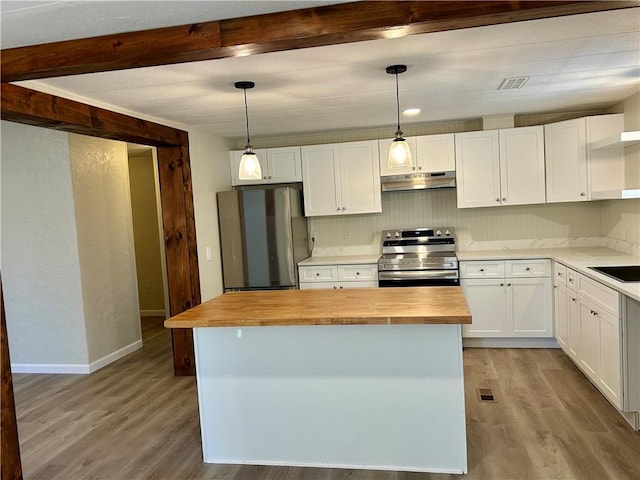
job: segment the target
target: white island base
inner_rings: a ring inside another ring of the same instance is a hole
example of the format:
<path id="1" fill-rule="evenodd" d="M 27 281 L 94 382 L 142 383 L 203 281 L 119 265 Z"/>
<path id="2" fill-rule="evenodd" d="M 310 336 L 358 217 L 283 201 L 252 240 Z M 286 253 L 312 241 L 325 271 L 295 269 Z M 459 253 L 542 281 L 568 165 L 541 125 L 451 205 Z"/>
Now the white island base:
<path id="1" fill-rule="evenodd" d="M 204 462 L 209 463 L 328 467 L 425 472 L 466 473 L 467 467 L 461 326 L 456 324 L 428 325 L 362 325 L 278 326 L 194 328 L 198 390 Z"/>

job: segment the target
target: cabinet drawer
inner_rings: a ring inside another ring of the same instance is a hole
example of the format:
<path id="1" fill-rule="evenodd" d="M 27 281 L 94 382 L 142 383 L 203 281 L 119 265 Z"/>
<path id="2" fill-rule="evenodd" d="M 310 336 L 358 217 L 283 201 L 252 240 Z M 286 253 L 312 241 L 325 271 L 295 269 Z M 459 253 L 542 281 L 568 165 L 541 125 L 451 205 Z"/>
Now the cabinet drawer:
<path id="1" fill-rule="evenodd" d="M 554 275 L 553 273 L 554 281 L 554 285 L 565 285 L 567 276 L 567 267 L 564 265 L 554 261 Z"/>
<path id="2" fill-rule="evenodd" d="M 545 277 L 551 275 L 551 261 L 547 259 L 540 259 L 538 260 L 518 260 L 505 262 L 505 277 Z"/>
<path id="3" fill-rule="evenodd" d="M 337 281 L 338 277 L 337 266 L 333 265 L 329 265 L 325 266 L 305 266 L 299 267 L 299 276 L 300 282 L 316 282 Z"/>
<path id="4" fill-rule="evenodd" d="M 619 313 L 619 300 L 620 294 L 616 291 L 604 285 L 581 274 L 577 274 L 577 290 L 579 294 L 585 297 L 612 314 L 617 318 Z"/>
<path id="5" fill-rule="evenodd" d="M 338 269 L 337 273 L 339 281 L 370 281 L 377 280 L 377 273 L 378 269 L 377 264 L 365 264 L 361 265 L 338 265 Z"/>
<path id="6" fill-rule="evenodd" d="M 499 278 L 504 277 L 504 261 L 466 261 L 464 262 L 460 262 L 460 274 L 462 278 Z"/>
<path id="7" fill-rule="evenodd" d="M 567 282 L 567 286 L 573 290 L 577 290 L 578 279 L 577 281 L 578 273 L 573 270 L 569 268 L 567 268 L 567 272 L 566 276 Z"/>

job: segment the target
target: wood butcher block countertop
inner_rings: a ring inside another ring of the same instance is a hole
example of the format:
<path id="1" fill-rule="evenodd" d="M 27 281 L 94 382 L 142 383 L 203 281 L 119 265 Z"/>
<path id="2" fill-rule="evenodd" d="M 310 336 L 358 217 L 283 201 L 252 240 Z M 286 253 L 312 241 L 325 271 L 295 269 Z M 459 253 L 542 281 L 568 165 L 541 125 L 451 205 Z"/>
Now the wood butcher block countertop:
<path id="1" fill-rule="evenodd" d="M 378 288 L 283 290 L 229 292 L 196 306 L 165 321 L 165 326 L 170 328 L 276 326 L 338 325 L 423 324 L 471 324 L 471 315 L 460 287 L 393 287 L 389 288 Z"/>

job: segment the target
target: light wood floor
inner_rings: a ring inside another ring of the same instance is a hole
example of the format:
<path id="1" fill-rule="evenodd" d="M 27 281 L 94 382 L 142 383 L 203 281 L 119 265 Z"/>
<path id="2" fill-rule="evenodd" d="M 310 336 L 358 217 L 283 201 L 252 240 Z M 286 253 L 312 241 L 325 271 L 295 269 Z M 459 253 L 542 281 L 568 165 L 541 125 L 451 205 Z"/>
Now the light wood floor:
<path id="1" fill-rule="evenodd" d="M 202 463 L 195 378 L 173 376 L 169 332 L 161 327 L 161 319 L 143 320 L 144 348 L 91 375 L 59 375 L 15 374 L 14 382 L 24 476 L 26 480 L 82 479 L 117 480 L 139 479 L 300 480 L 350 479 L 355 480 L 408 480 L 454 478 L 507 480 L 524 479 L 640 479 L 640 434 L 633 432 L 601 395 L 559 350 L 500 349 L 468 349 L 464 351 L 469 473 L 467 477 L 410 473 L 334 469 L 208 465 Z M 496 403 L 480 403 L 476 388 L 491 388 L 496 396 Z"/>

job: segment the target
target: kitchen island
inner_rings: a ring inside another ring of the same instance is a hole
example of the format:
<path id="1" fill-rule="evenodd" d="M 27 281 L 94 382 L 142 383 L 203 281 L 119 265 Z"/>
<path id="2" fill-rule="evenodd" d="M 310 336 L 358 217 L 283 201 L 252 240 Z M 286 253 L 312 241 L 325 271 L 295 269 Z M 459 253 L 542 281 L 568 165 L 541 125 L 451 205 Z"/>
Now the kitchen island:
<path id="1" fill-rule="evenodd" d="M 460 287 L 416 287 L 408 288 L 228 292 L 165 321 L 166 328 L 194 328 L 196 367 L 204 462 L 212 463 L 313 466 L 456 473 L 467 473 L 465 413 L 462 356 L 461 325 L 472 321 Z"/>

